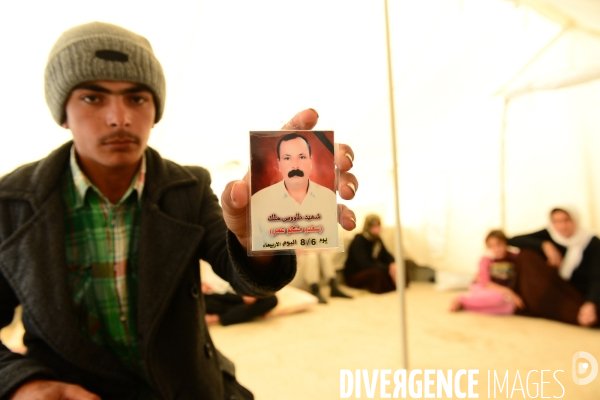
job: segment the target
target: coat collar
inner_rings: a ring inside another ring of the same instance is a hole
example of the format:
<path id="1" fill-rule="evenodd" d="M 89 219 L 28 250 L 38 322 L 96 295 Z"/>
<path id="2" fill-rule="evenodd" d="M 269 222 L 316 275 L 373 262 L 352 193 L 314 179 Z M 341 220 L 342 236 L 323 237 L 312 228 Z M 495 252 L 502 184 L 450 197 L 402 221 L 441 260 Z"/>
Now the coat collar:
<path id="1" fill-rule="evenodd" d="M 35 211 L 56 189 L 60 178 L 69 164 L 70 152 L 73 142 L 69 141 L 53 151 L 47 157 L 35 162 L 24 165 L 0 180 L 0 199 L 5 198 L 25 199 L 30 201 Z M 156 203 L 162 194 L 171 187 L 196 183 L 196 178 L 185 169 L 177 164 L 164 160 L 157 151 L 149 147 L 145 150 L 147 174 L 144 190 L 151 202 Z"/>

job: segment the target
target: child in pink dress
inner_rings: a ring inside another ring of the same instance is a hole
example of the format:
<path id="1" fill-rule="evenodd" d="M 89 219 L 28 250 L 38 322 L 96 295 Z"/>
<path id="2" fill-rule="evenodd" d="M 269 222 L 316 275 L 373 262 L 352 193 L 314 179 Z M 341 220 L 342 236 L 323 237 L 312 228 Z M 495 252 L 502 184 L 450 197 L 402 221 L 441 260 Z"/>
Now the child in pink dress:
<path id="1" fill-rule="evenodd" d="M 450 307 L 451 311 L 465 310 L 490 314 L 512 314 L 518 309 L 524 309 L 524 303 L 520 296 L 514 292 L 515 282 L 515 261 L 517 254 L 509 251 L 505 234 L 499 230 L 493 230 L 486 237 L 485 243 L 490 255 L 483 256 L 479 264 L 479 271 L 476 281 L 470 287 L 469 293 L 455 298 Z"/>

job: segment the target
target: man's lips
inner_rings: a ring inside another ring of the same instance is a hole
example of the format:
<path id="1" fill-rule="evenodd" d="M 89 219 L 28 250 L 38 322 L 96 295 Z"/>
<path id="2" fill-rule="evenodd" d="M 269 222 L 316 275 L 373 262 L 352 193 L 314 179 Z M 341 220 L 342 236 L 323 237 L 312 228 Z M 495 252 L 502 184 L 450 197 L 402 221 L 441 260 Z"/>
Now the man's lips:
<path id="1" fill-rule="evenodd" d="M 137 141 L 136 140 L 128 139 L 114 139 L 112 140 L 111 140 L 103 142 L 103 144 L 109 145 L 114 144 L 124 144 L 137 143 Z"/>
<path id="2" fill-rule="evenodd" d="M 104 145 L 110 145 L 117 146 L 124 145 L 137 144 L 141 141 L 136 137 L 128 133 L 117 133 L 101 139 L 100 143 Z"/>

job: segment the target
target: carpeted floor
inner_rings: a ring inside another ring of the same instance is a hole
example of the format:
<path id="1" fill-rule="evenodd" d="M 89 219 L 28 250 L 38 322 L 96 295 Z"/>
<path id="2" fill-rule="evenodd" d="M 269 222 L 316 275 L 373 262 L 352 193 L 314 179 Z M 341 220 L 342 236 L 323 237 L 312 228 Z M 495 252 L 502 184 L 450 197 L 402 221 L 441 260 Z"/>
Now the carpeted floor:
<path id="1" fill-rule="evenodd" d="M 211 332 L 216 346 L 236 364 L 238 380 L 252 390 L 258 400 L 327 400 L 340 398 L 340 370 L 367 370 L 371 378 L 374 370 L 390 369 L 393 373 L 386 378 L 391 381 L 385 392 L 390 394 L 394 391 L 393 372 L 400 369 L 399 299 L 396 293 L 377 295 L 345 288 L 347 292 L 354 294 L 353 300 L 331 298 L 328 305 L 318 305 L 302 313 L 280 316 L 229 327 L 213 326 Z M 479 373 L 473 378 L 478 381 L 474 391 L 481 398 L 560 398 L 570 400 L 600 399 L 600 376 L 586 386 L 576 385 L 572 378 L 572 359 L 575 352 L 582 351 L 590 353 L 600 362 L 600 329 L 587 329 L 545 320 L 512 316 L 489 316 L 463 312 L 451 313 L 447 311 L 450 301 L 457 292 L 435 292 L 432 284 L 413 283 L 406 293 L 409 369 L 453 370 L 454 375 L 460 369 L 478 369 Z M 18 325 L 0 333 L 4 343 L 18 349 L 22 332 Z M 461 391 L 467 392 L 467 379 L 464 375 L 460 381 Z M 360 398 L 368 398 L 363 380 Z M 374 398 L 381 398 L 378 379 Z M 436 393 L 436 377 L 430 391 Z M 425 379 L 421 373 L 416 380 L 421 382 Z M 488 370 L 491 376 L 488 395 Z M 354 390 L 349 398 L 358 398 Z M 494 381 L 494 372 L 498 378 L 498 385 Z"/>
<path id="2" fill-rule="evenodd" d="M 236 363 L 238 380 L 254 392 L 257 400 L 326 400 L 340 398 L 340 370 L 368 370 L 369 376 L 377 369 L 400 370 L 399 300 L 396 293 L 377 295 L 345 289 L 357 296 L 352 300 L 332 299 L 328 305 L 319 305 L 302 313 L 277 317 L 230 327 L 211 326 L 211 333 L 217 347 Z M 449 302 L 457 292 L 435 292 L 432 284 L 414 283 L 406 291 L 409 369 L 452 369 L 455 373 L 461 369 L 479 369 L 474 393 L 478 393 L 480 398 L 488 398 L 488 370 L 491 377 L 489 398 L 494 398 L 494 371 L 498 379 L 496 398 L 532 398 L 543 385 L 543 397 L 583 400 L 600 398 L 600 376 L 586 386 L 576 385 L 571 376 L 572 357 L 576 351 L 586 351 L 600 360 L 600 329 L 592 330 L 545 320 L 512 316 L 490 316 L 463 312 L 451 313 L 447 311 Z M 394 388 L 393 377 L 386 377 L 392 382 L 385 392 L 391 394 Z M 466 391 L 466 377 L 462 376 L 461 390 Z M 380 389 L 378 385 L 374 398 L 380 398 Z M 367 397 L 363 383 L 362 398 Z M 429 391 L 436 394 L 435 383 Z M 508 380 L 500 392 L 505 376 Z M 355 391 L 349 398 L 356 398 Z M 424 380 L 421 374 L 416 380 Z M 542 386 L 541 369 L 544 373 Z"/>

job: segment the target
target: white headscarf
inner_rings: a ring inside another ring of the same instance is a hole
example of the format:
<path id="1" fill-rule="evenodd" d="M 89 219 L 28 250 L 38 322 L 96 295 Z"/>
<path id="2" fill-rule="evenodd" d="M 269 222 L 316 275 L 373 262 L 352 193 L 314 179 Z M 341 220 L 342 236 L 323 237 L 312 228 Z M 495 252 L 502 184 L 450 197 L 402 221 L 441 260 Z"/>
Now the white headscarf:
<path id="1" fill-rule="evenodd" d="M 551 221 L 547 229 L 552 239 L 557 243 L 567 248 L 567 250 L 559 269 L 559 274 L 564 280 L 569 280 L 573 272 L 581 263 L 584 251 L 593 237 L 593 233 L 581 228 L 578 214 L 572 207 L 560 207 L 552 208 L 564 211 L 568 214 L 575 225 L 575 232 L 569 237 L 562 236 L 553 226 Z"/>

